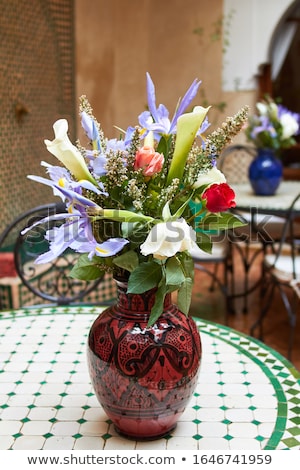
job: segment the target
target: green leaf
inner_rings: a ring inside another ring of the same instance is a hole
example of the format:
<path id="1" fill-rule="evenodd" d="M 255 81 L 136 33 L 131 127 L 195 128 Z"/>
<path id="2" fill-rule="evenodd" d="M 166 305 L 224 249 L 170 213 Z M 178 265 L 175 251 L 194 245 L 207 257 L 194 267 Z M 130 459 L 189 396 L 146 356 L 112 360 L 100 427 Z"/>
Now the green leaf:
<path id="1" fill-rule="evenodd" d="M 132 293 L 139 294 L 158 286 L 162 276 L 162 269 L 160 265 L 154 261 L 150 262 L 141 263 L 138 267 L 131 272 L 128 283 L 128 287 L 127 292 Z"/>
<path id="2" fill-rule="evenodd" d="M 196 234 L 196 241 L 198 245 L 201 249 L 202 250 L 207 253 L 211 253 L 213 244 L 212 245 L 211 237 L 208 235 L 206 233 L 197 231 Z"/>
<path id="3" fill-rule="evenodd" d="M 94 258 L 90 261 L 87 254 L 83 254 L 78 260 L 76 264 L 73 267 L 69 275 L 73 278 L 83 280 L 89 281 L 98 279 L 104 276 L 105 272 L 106 271 L 99 266 L 99 261 Z"/>
<path id="4" fill-rule="evenodd" d="M 149 318 L 148 325 L 149 326 L 153 325 L 162 314 L 163 313 L 164 301 L 166 293 L 166 288 L 165 283 L 161 283 L 163 284 L 159 286 L 155 295 L 155 301 L 153 306 L 151 310 L 151 313 Z"/>
<path id="5" fill-rule="evenodd" d="M 184 314 L 188 315 L 191 301 L 192 292 L 193 284 L 193 280 L 190 278 L 186 278 L 184 282 L 179 289 L 177 299 L 178 307 Z"/>
<path id="6" fill-rule="evenodd" d="M 199 224 L 198 223 L 198 228 L 207 231 L 215 231 L 226 230 L 232 228 L 243 226 L 248 224 L 244 220 L 237 216 L 229 212 L 217 214 L 210 214 L 203 218 Z"/>
<path id="7" fill-rule="evenodd" d="M 174 257 L 170 257 L 172 258 L 169 258 L 166 264 L 166 284 L 169 286 L 174 285 L 178 285 L 179 287 L 183 281 L 184 283 L 185 277 L 184 272 L 183 272 L 181 264 L 178 258 Z"/>
<path id="8" fill-rule="evenodd" d="M 189 253 L 180 253 L 179 255 L 182 265 L 185 276 L 185 278 L 191 278 L 193 281 L 194 277 L 194 261 L 192 257 Z"/>
<path id="9" fill-rule="evenodd" d="M 136 252 L 131 250 L 131 251 L 126 252 L 119 256 L 115 257 L 113 261 L 117 266 L 130 272 L 131 272 L 135 269 L 136 269 L 139 264 L 139 261 L 138 256 Z"/>

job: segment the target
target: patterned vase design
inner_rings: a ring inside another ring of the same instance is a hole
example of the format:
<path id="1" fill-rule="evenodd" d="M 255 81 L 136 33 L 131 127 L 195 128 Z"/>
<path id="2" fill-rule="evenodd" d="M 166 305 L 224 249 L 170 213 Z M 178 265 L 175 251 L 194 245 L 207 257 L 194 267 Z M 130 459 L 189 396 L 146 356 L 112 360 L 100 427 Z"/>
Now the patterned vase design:
<path id="1" fill-rule="evenodd" d="M 154 290 L 141 294 L 126 294 L 127 283 L 118 282 L 118 299 L 116 305 L 109 307 L 100 314 L 91 327 L 88 340 L 88 365 L 93 387 L 99 402 L 119 433 L 127 437 L 141 440 L 156 439 L 169 433 L 176 425 L 196 387 L 202 354 L 200 335 L 194 320 L 178 310 L 177 306 L 171 303 L 171 295 L 166 296 L 163 314 L 152 327 L 147 327 L 151 308 L 154 301 Z"/>
<path id="2" fill-rule="evenodd" d="M 274 195 L 279 187 L 283 174 L 283 167 L 279 158 L 277 158 L 274 150 L 267 148 L 260 148 L 256 157 L 251 163 L 249 169 L 249 179 L 255 194 L 267 196 Z"/>

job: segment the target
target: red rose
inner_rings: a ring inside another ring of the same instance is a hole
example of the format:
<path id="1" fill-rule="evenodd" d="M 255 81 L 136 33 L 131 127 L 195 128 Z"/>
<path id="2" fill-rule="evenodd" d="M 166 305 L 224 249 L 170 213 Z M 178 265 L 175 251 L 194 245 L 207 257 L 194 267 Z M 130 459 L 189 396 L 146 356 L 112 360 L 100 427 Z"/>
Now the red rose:
<path id="1" fill-rule="evenodd" d="M 213 184 L 207 188 L 204 192 L 202 196 L 206 201 L 206 206 L 209 211 L 214 213 L 221 212 L 225 211 L 232 207 L 236 207 L 235 197 L 235 193 L 231 187 L 226 183 L 222 183 L 220 184 Z"/>

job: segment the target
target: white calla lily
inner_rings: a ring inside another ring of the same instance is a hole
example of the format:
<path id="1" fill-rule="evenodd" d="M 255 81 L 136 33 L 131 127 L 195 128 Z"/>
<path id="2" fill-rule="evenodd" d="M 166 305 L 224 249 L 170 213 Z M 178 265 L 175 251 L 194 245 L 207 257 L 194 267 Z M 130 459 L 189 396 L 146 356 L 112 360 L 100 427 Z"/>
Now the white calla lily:
<path id="1" fill-rule="evenodd" d="M 193 110 L 193 112 L 184 114 L 179 117 L 177 123 L 177 132 L 174 152 L 171 163 L 167 179 L 167 183 L 170 184 L 173 178 L 181 178 L 183 174 L 187 156 L 194 142 L 197 133 L 207 114 L 210 107 L 206 108 L 197 105 Z"/>
<path id="2" fill-rule="evenodd" d="M 55 139 L 52 141 L 46 139 L 44 142 L 49 152 L 53 154 L 74 176 L 78 180 L 87 180 L 93 183 L 97 183 L 89 171 L 84 159 L 79 150 L 71 142 L 67 134 L 68 130 L 68 123 L 66 119 L 59 119 L 54 123 L 53 127 L 55 135 Z"/>

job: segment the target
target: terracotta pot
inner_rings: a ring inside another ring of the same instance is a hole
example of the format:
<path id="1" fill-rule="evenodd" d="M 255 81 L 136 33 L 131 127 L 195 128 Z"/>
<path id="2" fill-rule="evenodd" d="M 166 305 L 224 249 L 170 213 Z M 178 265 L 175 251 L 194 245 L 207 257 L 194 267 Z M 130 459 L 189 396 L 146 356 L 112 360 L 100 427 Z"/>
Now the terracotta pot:
<path id="1" fill-rule="evenodd" d="M 156 439 L 169 433 L 176 425 L 178 419 L 182 414 L 196 387 L 201 357 L 201 342 L 199 332 L 193 319 L 183 314 L 171 301 L 171 295 L 166 296 L 163 314 L 153 326 L 147 327 L 151 308 L 154 301 L 155 290 L 140 294 L 126 294 L 127 283 L 118 282 L 118 299 L 116 305 L 108 308 L 101 313 L 91 327 L 88 342 L 88 362 L 91 379 L 97 398 L 119 433 L 130 438 L 141 439 Z"/>

